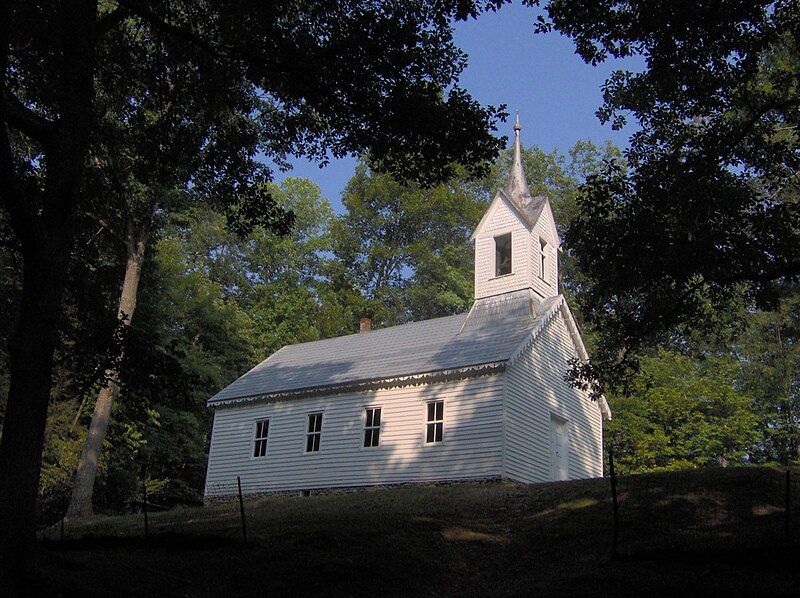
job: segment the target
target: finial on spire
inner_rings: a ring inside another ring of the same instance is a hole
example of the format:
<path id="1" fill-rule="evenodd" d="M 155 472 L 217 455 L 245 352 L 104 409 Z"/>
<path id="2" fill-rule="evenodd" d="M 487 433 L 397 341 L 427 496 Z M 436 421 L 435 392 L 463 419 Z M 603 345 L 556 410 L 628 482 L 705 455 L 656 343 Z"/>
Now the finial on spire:
<path id="1" fill-rule="evenodd" d="M 522 204 L 522 198 L 530 195 L 529 189 L 524 172 L 522 164 L 520 133 L 521 127 L 519 119 L 519 110 L 516 111 L 516 121 L 514 127 L 515 135 L 513 159 L 512 165 L 508 180 L 505 188 L 505 192 L 512 201 L 518 201 Z"/>

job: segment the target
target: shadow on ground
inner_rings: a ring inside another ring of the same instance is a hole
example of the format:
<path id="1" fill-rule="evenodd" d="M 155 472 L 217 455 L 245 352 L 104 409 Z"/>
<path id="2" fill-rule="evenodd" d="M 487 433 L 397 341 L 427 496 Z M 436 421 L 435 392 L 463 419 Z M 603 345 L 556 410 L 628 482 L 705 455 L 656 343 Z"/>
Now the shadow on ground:
<path id="1" fill-rule="evenodd" d="M 611 558 L 612 517 L 608 480 L 594 480 L 526 486 L 496 482 L 394 488 L 337 494 L 264 498 L 247 504 L 249 543 L 227 536 L 168 533 L 154 537 L 87 537 L 43 543 L 29 589 L 37 596 L 164 596 L 371 595 L 569 596 L 714 595 L 796 595 L 800 576 L 789 563 L 791 553 L 778 533 L 781 512 L 780 471 L 762 468 L 659 474 L 626 486 L 629 495 L 621 500 L 624 527 L 619 560 Z M 699 545 L 680 545 L 662 538 L 670 513 L 679 521 L 693 522 L 713 511 L 715 523 L 725 522 L 726 533 L 712 534 Z"/>

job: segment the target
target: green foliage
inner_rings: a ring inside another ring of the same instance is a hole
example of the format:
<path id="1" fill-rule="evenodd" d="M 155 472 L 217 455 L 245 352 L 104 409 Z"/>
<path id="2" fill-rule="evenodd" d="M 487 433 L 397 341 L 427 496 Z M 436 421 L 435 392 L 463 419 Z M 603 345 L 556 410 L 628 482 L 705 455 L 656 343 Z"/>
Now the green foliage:
<path id="1" fill-rule="evenodd" d="M 672 334 L 709 326 L 711 314 L 727 311 L 743 294 L 764 309 L 774 300 L 775 283 L 800 276 L 800 178 L 800 139 L 796 133 L 800 116 L 800 59 L 796 36 L 800 13 L 797 2 L 714 0 L 696 2 L 688 9 L 642 1 L 592 1 L 552 0 L 546 5 L 550 21 L 541 23 L 541 30 L 553 27 L 574 39 L 578 54 L 591 65 L 612 58 L 640 57 L 638 70 L 615 70 L 605 83 L 599 117 L 617 127 L 634 117 L 640 128 L 631 138 L 625 164 L 609 163 L 587 182 L 579 201 L 579 212 L 565 237 L 586 280 L 580 302 L 593 328 L 602 332 L 594 356 L 594 367 L 585 372 L 616 392 L 624 391 L 635 371 L 637 348 L 657 346 Z"/>
<path id="2" fill-rule="evenodd" d="M 619 470 L 625 473 L 744 463 L 758 440 L 758 417 L 753 411 L 753 398 L 737 388 L 738 363 L 732 357 L 697 359 L 675 352 L 662 350 L 642 359 L 642 367 L 634 382 L 632 393 L 628 396 L 608 397 L 614 417 L 607 425 L 607 442 L 613 444 Z"/>
<path id="3" fill-rule="evenodd" d="M 472 254 L 469 238 L 487 205 L 485 197 L 470 193 L 460 179 L 428 190 L 415 185 L 402 185 L 387 175 L 373 172 L 360 163 L 344 191 L 342 200 L 347 212 L 334 222 L 332 229 L 333 250 L 337 263 L 330 265 L 333 282 L 362 293 L 357 305 L 363 315 L 372 317 L 380 327 L 408 321 L 450 314 L 467 309 L 472 297 Z"/>
<path id="4" fill-rule="evenodd" d="M 281 346 L 321 337 L 319 318 L 324 309 L 317 287 L 329 245 L 330 207 L 310 181 L 291 178 L 267 189 L 280 208 L 297 214 L 292 231 L 287 236 L 258 226 L 244 239 L 230 232 L 222 212 L 197 207 L 175 214 L 155 245 L 143 276 L 137 317 L 133 322 L 121 370 L 122 391 L 112 419 L 95 494 L 95 505 L 101 510 L 123 510 L 131 499 L 140 500 L 142 484 L 146 479 L 153 502 L 166 505 L 198 501 L 203 484 L 211 415 L 204 403 L 209 396 Z"/>
<path id="5" fill-rule="evenodd" d="M 762 462 L 776 462 L 787 465 L 800 461 L 800 296 L 796 284 L 783 289 L 784 296 L 772 311 L 757 311 L 748 318 L 747 327 L 735 344 L 743 364 L 743 385 L 755 399 L 755 412 L 758 417 L 761 439 L 754 451 L 756 459 Z"/>
<path id="6" fill-rule="evenodd" d="M 59 519 L 63 514 L 68 503 L 72 480 L 82 445 L 86 435 L 85 429 L 74 426 L 74 418 L 78 407 L 73 400 L 52 403 L 48 414 L 47 431 L 42 457 L 43 461 L 39 495 L 39 519 L 41 523 L 49 524 Z"/>

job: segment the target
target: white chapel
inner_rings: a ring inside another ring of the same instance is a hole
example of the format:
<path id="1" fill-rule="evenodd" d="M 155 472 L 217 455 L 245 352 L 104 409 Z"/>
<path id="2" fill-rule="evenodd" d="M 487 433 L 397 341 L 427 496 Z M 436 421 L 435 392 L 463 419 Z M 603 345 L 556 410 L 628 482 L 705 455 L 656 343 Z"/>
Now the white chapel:
<path id="1" fill-rule="evenodd" d="M 523 169 L 518 119 L 515 129 L 513 164 L 505 187 L 498 191 L 473 235 L 475 250 L 475 301 L 469 312 L 372 331 L 366 326 L 356 335 L 285 346 L 208 400 L 214 415 L 205 490 L 206 498 L 232 493 L 238 475 L 245 493 L 291 491 L 418 482 L 497 479 L 531 483 L 595 477 L 603 474 L 602 419 L 611 417 L 607 405 L 563 381 L 571 359 L 587 360 L 586 348 L 563 294 L 559 294 L 558 253 L 560 241 L 548 198 L 531 196 Z"/>

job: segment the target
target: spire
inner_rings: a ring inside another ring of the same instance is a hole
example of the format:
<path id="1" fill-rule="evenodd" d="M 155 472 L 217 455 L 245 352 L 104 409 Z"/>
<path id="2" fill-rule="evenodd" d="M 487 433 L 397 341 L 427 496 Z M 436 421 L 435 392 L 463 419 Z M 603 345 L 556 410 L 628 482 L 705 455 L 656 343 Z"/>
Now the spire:
<path id="1" fill-rule="evenodd" d="M 524 203 L 523 198 L 530 197 L 530 191 L 525 176 L 522 164 L 520 135 L 521 127 L 519 119 L 519 109 L 516 112 L 516 121 L 514 127 L 515 136 L 513 161 L 508 180 L 505 188 L 505 192 L 509 199 L 520 204 Z"/>

